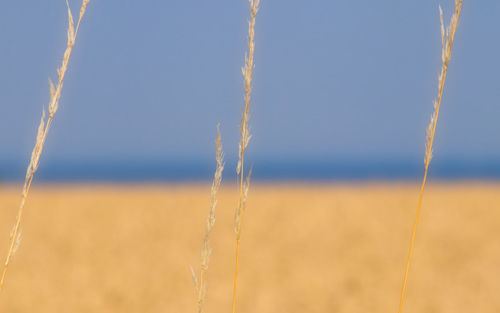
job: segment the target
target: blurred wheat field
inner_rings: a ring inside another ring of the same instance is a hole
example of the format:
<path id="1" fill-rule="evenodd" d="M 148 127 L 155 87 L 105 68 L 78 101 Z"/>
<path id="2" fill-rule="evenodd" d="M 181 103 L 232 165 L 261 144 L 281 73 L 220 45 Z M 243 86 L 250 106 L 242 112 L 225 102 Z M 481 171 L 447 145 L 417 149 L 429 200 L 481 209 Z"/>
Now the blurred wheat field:
<path id="1" fill-rule="evenodd" d="M 199 263 L 199 248 L 209 197 L 209 185 L 95 185 L 51 186 L 37 184 L 27 204 L 22 243 L 0 301 L 0 312 L 193 312 L 197 306 L 189 268 Z M 408 240 L 418 189 L 415 183 L 364 183 L 360 184 L 287 184 L 277 185 L 255 184 L 248 200 L 252 210 L 246 215 L 240 267 L 239 312 L 395 312 L 408 246 Z M 500 183 L 465 182 L 444 184 L 430 184 L 425 196 L 420 228 L 408 288 L 405 312 L 499 312 L 500 302 L 496 292 L 500 289 L 500 232 Z M 237 186 L 223 187 L 218 194 L 217 224 L 211 236 L 212 254 L 205 308 L 205 312 L 222 312 L 231 310 L 232 283 L 234 267 L 234 205 L 239 202 Z M 2 186 L 0 190 L 0 229 L 8 232 L 15 217 L 19 197 L 18 186 Z M 0 241 L 0 249 L 7 250 L 8 240 L 6 236 Z"/>

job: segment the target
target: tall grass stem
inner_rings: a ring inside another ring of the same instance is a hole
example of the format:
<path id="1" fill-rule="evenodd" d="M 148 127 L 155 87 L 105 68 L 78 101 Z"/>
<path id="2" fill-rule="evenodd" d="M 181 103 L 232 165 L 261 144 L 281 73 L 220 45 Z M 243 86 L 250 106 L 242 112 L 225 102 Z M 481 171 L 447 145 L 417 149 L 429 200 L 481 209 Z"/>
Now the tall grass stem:
<path id="1" fill-rule="evenodd" d="M 427 129 L 426 138 L 426 150 L 424 162 L 425 167 L 423 180 L 420 188 L 416 214 L 413 227 L 411 238 L 409 251 L 403 282 L 398 313 L 402 312 L 411 262 L 419 220 L 424 190 L 427 179 L 429 166 L 432 158 L 432 150 L 439 113 L 442 98 L 444 89 L 448 66 L 451 59 L 452 48 L 455 34 L 458 24 L 458 20 L 461 12 L 462 4 L 462 0 L 455 0 L 455 10 L 451 18 L 449 26 L 445 29 L 443 21 L 443 13 L 441 7 L 439 7 L 441 27 L 442 49 L 442 65 L 440 74 L 438 80 L 438 95 L 437 100 L 434 101 L 434 111 Z"/>
<path id="2" fill-rule="evenodd" d="M 83 0 L 82 5 L 80 9 L 79 18 L 75 29 L 73 17 L 67 0 L 66 1 L 68 16 L 67 44 L 60 67 L 57 71 L 58 76 L 57 87 L 53 83 L 49 78 L 50 95 L 49 108 L 49 113 L 47 118 L 44 110 L 43 111 L 36 139 L 36 141 L 27 170 L 21 196 L 21 200 L 14 226 L 11 232 L 8 252 L 4 264 L 0 281 L 0 292 L 3 290 L 5 279 L 11 260 L 19 246 L 21 238 L 21 225 L 25 204 L 30 190 L 34 175 L 38 168 L 39 163 L 39 159 L 43 150 L 44 144 L 55 114 L 57 112 L 65 75 L 71 54 L 78 32 L 81 21 L 85 13 L 88 4 L 91 0 Z"/>
<path id="3" fill-rule="evenodd" d="M 222 149 L 220 130 L 218 125 L 217 129 L 216 148 L 216 162 L 217 164 L 211 188 L 210 199 L 210 208 L 209 213 L 206 219 L 205 230 L 200 256 L 201 260 L 200 267 L 199 280 L 192 268 L 191 271 L 196 290 L 197 298 L 197 312 L 201 313 L 203 309 L 207 287 L 207 278 L 206 278 L 212 250 L 210 246 L 210 235 L 215 224 L 216 219 L 215 210 L 217 203 L 217 193 L 221 184 L 224 167 L 224 157 Z"/>
<path id="4" fill-rule="evenodd" d="M 237 173 L 239 176 L 239 200 L 235 215 L 236 250 L 234 280 L 233 291 L 232 312 L 235 313 L 236 309 L 238 274 L 239 266 L 240 244 L 241 238 L 242 218 L 246 208 L 249 185 L 251 174 L 251 169 L 245 180 L 244 167 L 245 152 L 248 144 L 251 138 L 249 127 L 250 111 L 250 103 L 252 87 L 252 79 L 254 67 L 255 31 L 255 22 L 260 0 L 249 0 L 250 6 L 250 15 L 248 35 L 248 54 L 245 58 L 245 63 L 242 69 L 242 74 L 244 78 L 245 104 L 242 113 L 240 129 L 239 158 L 237 169 Z"/>

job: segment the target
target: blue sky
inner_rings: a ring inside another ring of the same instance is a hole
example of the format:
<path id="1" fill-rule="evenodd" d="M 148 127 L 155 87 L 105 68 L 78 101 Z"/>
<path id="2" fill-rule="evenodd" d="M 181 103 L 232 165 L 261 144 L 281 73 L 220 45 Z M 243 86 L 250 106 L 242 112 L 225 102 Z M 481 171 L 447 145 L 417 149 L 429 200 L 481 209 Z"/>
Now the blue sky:
<path id="1" fill-rule="evenodd" d="M 336 160 L 379 160 L 423 163 L 425 133 L 437 88 L 441 46 L 438 5 L 442 5 L 447 21 L 453 9 L 453 1 L 292 1 L 262 0 L 256 28 L 256 53 L 251 125 L 253 137 L 248 150 L 250 160 L 257 162 L 282 160 L 308 162 Z M 69 162 L 109 162 L 115 160 L 136 162 L 190 160 L 212 161 L 216 124 L 221 124 L 224 148 L 228 161 L 236 157 L 240 116 L 243 100 L 241 69 L 246 49 L 249 6 L 246 0 L 198 1 L 131 1 L 91 0 L 70 63 L 58 112 L 40 163 Z M 500 39 L 500 1 L 465 1 L 453 52 L 435 142 L 435 160 L 455 160 L 476 163 L 500 159 Z M 27 160 L 31 151 L 42 108 L 47 106 L 49 96 L 47 78 L 54 77 L 65 47 L 67 18 L 64 0 L 1 1 L 0 6 L 0 105 L 0 161 Z M 81 2 L 74 0 L 70 3 L 76 16 Z"/>

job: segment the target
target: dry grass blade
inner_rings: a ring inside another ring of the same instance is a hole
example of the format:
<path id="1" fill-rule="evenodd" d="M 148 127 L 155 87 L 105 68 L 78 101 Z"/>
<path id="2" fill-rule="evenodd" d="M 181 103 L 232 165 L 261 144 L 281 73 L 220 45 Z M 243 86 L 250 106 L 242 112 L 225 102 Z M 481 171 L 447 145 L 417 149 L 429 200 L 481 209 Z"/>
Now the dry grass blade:
<path id="1" fill-rule="evenodd" d="M 28 167 L 22 192 L 20 205 L 18 209 L 18 213 L 11 235 L 10 242 L 0 281 L 0 292 L 2 291 L 7 271 L 12 258 L 20 244 L 21 224 L 25 204 L 33 179 L 35 173 L 38 168 L 39 159 L 43 150 L 44 144 L 54 116 L 57 111 L 65 74 L 66 73 L 70 57 L 75 41 L 80 23 L 85 11 L 86 7 L 90 0 L 84 0 L 80 11 L 80 15 L 76 29 L 75 31 L 74 23 L 68 1 L 66 0 L 68 11 L 68 19 L 67 46 L 65 50 L 60 68 L 57 70 L 58 76 L 57 87 L 53 83 L 49 78 L 50 97 L 49 106 L 49 114 L 47 118 L 43 110 L 41 120 L 38 130 L 36 141 Z"/>
<path id="2" fill-rule="evenodd" d="M 241 136 L 239 146 L 239 159 L 237 167 L 237 173 L 239 176 L 239 202 L 235 214 L 236 251 L 235 270 L 234 279 L 232 312 L 234 313 L 236 309 L 237 285 L 238 276 L 239 258 L 240 244 L 242 221 L 242 215 L 246 207 L 246 202 L 248 193 L 251 170 L 245 181 L 244 170 L 244 161 L 245 151 L 251 138 L 249 127 L 250 109 L 250 102 L 252 87 L 252 79 L 254 67 L 254 51 L 255 45 L 254 41 L 255 33 L 255 22 L 260 0 L 249 0 L 250 4 L 251 14 L 249 23 L 248 40 L 248 54 L 245 58 L 245 64 L 242 69 L 242 73 L 244 78 L 245 104 L 242 114 L 240 129 Z"/>
<path id="3" fill-rule="evenodd" d="M 453 14 L 449 25 L 445 31 L 443 20 L 443 14 L 440 6 L 439 8 L 441 24 L 442 50 L 442 66 L 438 81 L 438 95 L 437 100 L 434 101 L 434 111 L 431 116 L 431 120 L 427 129 L 426 138 L 426 150 L 424 164 L 425 168 L 424 175 L 420 189 L 416 215 L 413 227 L 407 263 L 403 281 L 403 285 L 401 295 L 399 308 L 398 312 L 401 313 L 403 307 L 410 265 L 412 256 L 422 203 L 423 194 L 427 178 L 428 170 L 432 156 L 432 149 L 443 92 L 449 63 L 451 58 L 452 47 L 455 34 L 458 24 L 458 20 L 461 12 L 462 4 L 462 0 L 455 0 L 455 10 Z"/>
<path id="4" fill-rule="evenodd" d="M 206 220 L 205 233 L 202 244 L 201 255 L 201 261 L 199 279 L 191 267 L 191 272 L 196 289 L 197 297 L 197 312 L 201 313 L 203 309 L 207 285 L 206 273 L 207 273 L 209 263 L 212 250 L 209 244 L 210 235 L 215 223 L 216 218 L 215 215 L 215 210 L 217 203 L 216 196 L 220 186 L 222 178 L 222 173 L 224 169 L 223 153 L 222 149 L 220 132 L 219 125 L 217 128 L 216 151 L 216 161 L 217 165 L 211 189 L 210 198 L 210 209 Z"/>

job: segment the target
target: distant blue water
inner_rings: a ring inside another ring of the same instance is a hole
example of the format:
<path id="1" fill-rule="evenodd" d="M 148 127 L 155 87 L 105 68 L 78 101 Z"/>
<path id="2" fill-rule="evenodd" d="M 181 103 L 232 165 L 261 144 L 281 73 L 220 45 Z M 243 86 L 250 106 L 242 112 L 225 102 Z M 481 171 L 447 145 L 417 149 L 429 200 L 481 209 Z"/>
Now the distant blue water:
<path id="1" fill-rule="evenodd" d="M 155 161 L 141 162 L 137 161 L 75 162 L 41 162 L 39 170 L 36 175 L 35 181 L 50 182 L 175 182 L 207 181 L 212 179 L 215 162 L 182 160 L 184 161 Z M 252 181 L 353 181 L 376 180 L 420 180 L 423 175 L 423 162 L 401 161 L 368 161 L 364 160 L 320 161 L 258 161 L 251 164 L 253 168 Z M 431 179 L 450 180 L 480 179 L 491 180 L 500 180 L 500 161 L 466 162 L 468 161 L 438 160 L 431 164 L 429 175 Z M 26 163 L 0 161 L 0 181 L 7 182 L 23 181 Z M 227 162 L 224 174 L 225 179 L 235 179 L 235 162 Z"/>

